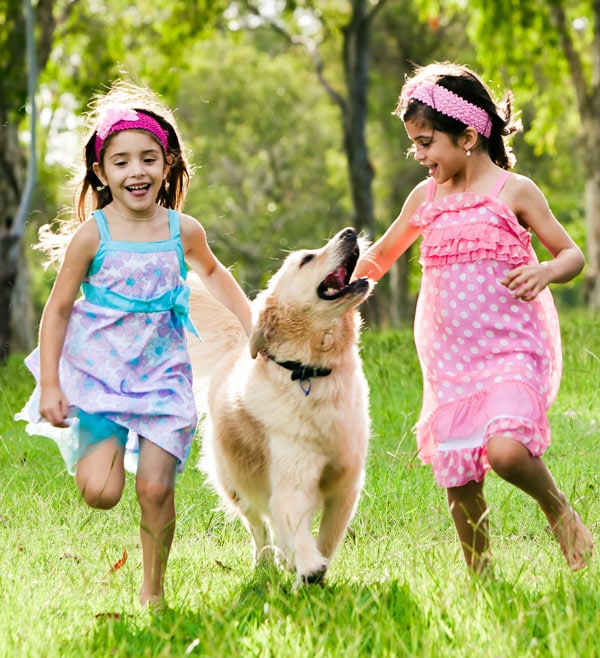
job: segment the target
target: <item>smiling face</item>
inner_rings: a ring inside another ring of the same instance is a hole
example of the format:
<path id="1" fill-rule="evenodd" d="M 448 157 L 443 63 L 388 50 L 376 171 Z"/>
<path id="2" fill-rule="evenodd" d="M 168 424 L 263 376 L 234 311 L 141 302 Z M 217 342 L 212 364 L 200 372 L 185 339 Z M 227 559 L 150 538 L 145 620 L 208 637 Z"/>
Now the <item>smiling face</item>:
<path id="1" fill-rule="evenodd" d="M 101 165 L 94 162 L 94 171 L 100 180 L 109 187 L 112 194 L 114 207 L 119 212 L 134 216 L 138 213 L 143 215 L 153 208 L 160 189 L 169 170 L 161 145 L 145 130 L 124 130 L 112 135 L 105 149 Z"/>
<path id="2" fill-rule="evenodd" d="M 416 161 L 420 164 L 428 168 L 430 176 L 435 179 L 438 184 L 442 184 L 457 175 L 465 165 L 465 149 L 461 143 L 462 137 L 457 137 L 434 129 L 430 123 L 420 121 L 416 122 L 406 121 L 405 128 L 408 136 L 413 144 L 411 151 Z"/>

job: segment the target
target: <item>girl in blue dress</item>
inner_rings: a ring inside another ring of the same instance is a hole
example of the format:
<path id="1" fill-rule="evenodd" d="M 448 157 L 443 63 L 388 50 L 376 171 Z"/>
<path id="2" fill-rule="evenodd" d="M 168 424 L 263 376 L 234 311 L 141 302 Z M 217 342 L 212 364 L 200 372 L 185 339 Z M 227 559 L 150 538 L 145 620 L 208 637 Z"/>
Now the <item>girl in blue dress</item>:
<path id="1" fill-rule="evenodd" d="M 126 463 L 136 471 L 136 491 L 141 511 L 140 529 L 143 557 L 143 580 L 140 592 L 141 605 L 155 605 L 162 600 L 165 570 L 175 527 L 175 472 L 182 471 L 189 453 L 197 422 L 185 330 L 198 334 L 189 317 L 189 288 L 184 284 L 188 266 L 198 274 L 211 293 L 238 316 L 246 331 L 250 330 L 250 303 L 233 277 L 210 250 L 204 229 L 194 218 L 181 213 L 189 180 L 184 149 L 171 114 L 151 91 L 119 81 L 105 96 L 98 98 L 89 118 L 93 129 L 84 149 L 85 171 L 76 199 L 75 216 L 79 223 L 60 256 L 60 269 L 42 316 L 38 347 L 25 361 L 37 380 L 36 390 L 19 418 L 29 420 L 28 432 L 54 437 L 87 505 L 106 510 L 118 504 L 124 487 Z M 41 232 L 41 247 L 56 258 L 56 235 L 47 230 Z"/>

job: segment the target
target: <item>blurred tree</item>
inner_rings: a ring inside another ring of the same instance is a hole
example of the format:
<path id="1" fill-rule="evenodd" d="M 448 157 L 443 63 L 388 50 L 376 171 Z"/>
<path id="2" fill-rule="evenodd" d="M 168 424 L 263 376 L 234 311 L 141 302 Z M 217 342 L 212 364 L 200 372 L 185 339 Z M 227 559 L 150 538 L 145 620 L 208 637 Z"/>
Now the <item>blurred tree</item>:
<path id="1" fill-rule="evenodd" d="M 43 68 L 47 62 L 55 28 L 52 12 L 54 0 L 39 0 L 32 26 L 37 36 L 37 61 L 27 62 L 26 44 L 30 43 L 30 58 L 33 53 L 33 43 L 28 40 L 26 15 L 27 3 L 10 0 L 0 0 L 0 54 L 0 144 L 0 231 L 0 358 L 4 361 L 9 354 L 11 334 L 11 311 L 14 307 L 13 293 L 22 282 L 17 280 L 23 261 L 21 244 L 24 233 L 26 203 L 23 204 L 21 216 L 19 210 L 26 181 L 26 155 L 18 133 L 26 118 L 28 94 L 28 64 Z M 27 330 L 24 347 L 29 347 L 32 340 L 31 330 L 24 316 L 24 324 Z"/>
<path id="2" fill-rule="evenodd" d="M 178 107 L 186 141 L 191 148 L 196 168 L 185 208 L 205 225 L 216 252 L 224 262 L 235 265 L 236 274 L 250 293 L 262 287 L 270 273 L 277 268 L 279 256 L 290 249 L 319 247 L 334 232 L 347 225 L 351 208 L 343 156 L 340 152 L 340 125 L 334 109 L 297 53 L 281 52 L 274 58 L 280 39 L 272 34 L 270 42 L 263 43 L 264 34 L 243 31 L 235 36 L 235 48 L 231 46 L 231 34 L 215 35 L 209 40 L 197 43 L 190 51 L 192 66 L 182 82 Z"/>
<path id="3" fill-rule="evenodd" d="M 247 9 L 286 38 L 291 45 L 303 47 L 311 57 L 319 80 L 340 113 L 344 151 L 346 155 L 353 207 L 351 222 L 358 230 L 363 230 L 373 238 L 375 225 L 372 188 L 374 173 L 369 156 L 366 136 L 369 72 L 369 47 L 372 24 L 387 0 L 349 0 L 345 3 L 310 0 L 286 0 L 279 15 L 271 13 L 263 3 L 246 0 L 244 3 Z M 331 38 L 336 41 L 343 74 L 343 85 L 339 86 L 334 82 L 335 77 L 328 74 L 321 48 Z"/>

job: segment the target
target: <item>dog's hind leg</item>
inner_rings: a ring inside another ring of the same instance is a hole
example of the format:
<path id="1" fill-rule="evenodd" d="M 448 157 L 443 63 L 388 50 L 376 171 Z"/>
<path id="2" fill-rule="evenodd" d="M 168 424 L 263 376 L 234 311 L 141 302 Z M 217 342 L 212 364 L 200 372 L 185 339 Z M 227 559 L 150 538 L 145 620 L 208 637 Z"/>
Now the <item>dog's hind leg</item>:
<path id="1" fill-rule="evenodd" d="M 326 499 L 324 505 L 317 540 L 317 546 L 320 552 L 330 561 L 343 539 L 346 530 L 355 510 L 358 501 L 360 489 L 351 489 L 338 496 Z"/>
<path id="2" fill-rule="evenodd" d="M 264 516 L 255 508 L 245 505 L 241 501 L 238 504 L 238 511 L 246 527 L 252 536 L 254 548 L 254 562 L 255 566 L 262 564 L 274 564 L 276 560 L 271 529 Z"/>

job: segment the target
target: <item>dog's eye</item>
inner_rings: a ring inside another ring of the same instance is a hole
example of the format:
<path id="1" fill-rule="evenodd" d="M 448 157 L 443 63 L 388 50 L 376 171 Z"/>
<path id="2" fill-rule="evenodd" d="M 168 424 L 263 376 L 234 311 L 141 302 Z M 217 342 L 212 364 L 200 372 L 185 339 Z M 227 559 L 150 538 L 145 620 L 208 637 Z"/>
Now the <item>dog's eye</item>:
<path id="1" fill-rule="evenodd" d="M 300 263 L 300 267 L 302 267 L 309 262 L 314 258 L 314 254 L 306 254 L 302 259 Z"/>

